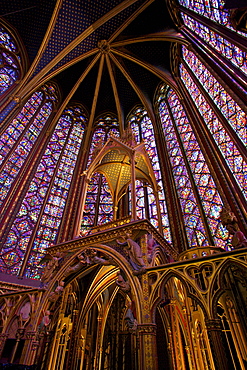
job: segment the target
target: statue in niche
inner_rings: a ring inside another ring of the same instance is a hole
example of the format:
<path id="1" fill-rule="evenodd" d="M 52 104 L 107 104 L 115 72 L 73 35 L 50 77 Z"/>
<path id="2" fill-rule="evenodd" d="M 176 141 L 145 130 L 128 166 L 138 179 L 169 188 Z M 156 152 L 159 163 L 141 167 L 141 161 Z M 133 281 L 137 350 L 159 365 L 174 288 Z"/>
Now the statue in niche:
<path id="1" fill-rule="evenodd" d="M 117 286 L 119 286 L 122 291 L 126 292 L 126 293 L 130 291 L 130 285 L 127 279 L 126 282 L 120 272 L 119 270 L 118 275 L 118 277 L 116 281 Z"/>
<path id="2" fill-rule="evenodd" d="M 51 313 L 49 310 L 46 310 L 39 326 L 39 332 L 47 332 L 47 329 L 51 321 L 50 317 Z"/>
<path id="3" fill-rule="evenodd" d="M 146 272 L 146 266 L 143 260 L 143 254 L 141 248 L 138 243 L 136 243 L 132 238 L 131 240 L 131 235 L 130 233 L 126 233 L 125 235 L 121 237 L 123 239 L 123 243 L 118 240 L 116 240 L 118 244 L 123 245 L 126 250 L 129 257 L 129 261 L 131 266 L 133 269 L 133 273 L 134 275 L 138 275 L 142 274 Z"/>
<path id="4" fill-rule="evenodd" d="M 48 285 L 55 273 L 59 268 L 62 262 L 64 257 L 64 253 L 57 252 L 55 256 L 48 255 L 49 260 L 47 262 L 42 275 L 41 278 L 41 288 L 47 288 Z"/>
<path id="5" fill-rule="evenodd" d="M 147 242 L 148 258 L 148 262 L 151 263 L 153 258 L 155 247 L 156 249 L 157 244 L 155 240 L 150 233 L 147 237 Z"/>
<path id="6" fill-rule="evenodd" d="M 137 320 L 135 319 L 132 306 L 133 306 L 133 302 L 128 302 L 128 308 L 125 317 L 125 321 L 127 328 L 131 331 L 135 331 L 137 328 L 137 324 L 138 326 Z"/>
<path id="7" fill-rule="evenodd" d="M 64 289 L 64 285 L 65 285 L 64 281 L 59 281 L 57 286 L 54 291 L 52 291 L 49 295 L 48 300 L 52 302 L 56 302 L 58 299 L 62 294 Z"/>
<path id="8" fill-rule="evenodd" d="M 229 232 L 230 235 L 232 235 L 231 244 L 234 250 L 242 247 L 247 247 L 247 240 L 244 234 L 239 229 L 239 228 L 236 216 L 234 214 L 231 210 L 227 208 L 223 208 L 220 214 L 220 218 L 222 223 L 226 228 Z"/>
<path id="9" fill-rule="evenodd" d="M 31 317 L 31 305 L 29 301 L 28 300 L 21 308 L 19 314 L 19 326 L 22 327 L 26 326 L 27 323 Z"/>

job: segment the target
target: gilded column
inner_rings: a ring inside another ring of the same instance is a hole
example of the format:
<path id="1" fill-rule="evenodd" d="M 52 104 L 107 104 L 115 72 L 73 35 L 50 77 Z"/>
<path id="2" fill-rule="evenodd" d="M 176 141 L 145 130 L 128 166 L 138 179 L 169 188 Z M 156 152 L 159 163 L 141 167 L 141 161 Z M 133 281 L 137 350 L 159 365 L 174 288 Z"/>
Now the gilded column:
<path id="1" fill-rule="evenodd" d="M 136 183 L 135 166 L 135 157 L 134 152 L 131 159 L 131 191 L 132 203 L 131 201 L 132 207 L 132 211 L 131 209 L 132 216 L 132 220 L 136 220 L 137 219 L 136 208 Z"/>
<path id="2" fill-rule="evenodd" d="M 221 321 L 218 319 L 210 319 L 205 321 L 206 326 L 213 357 L 214 358 L 215 366 L 217 370 L 231 370 L 230 366 L 229 366 L 227 358 L 227 354 L 224 347 L 222 333 L 222 328 Z"/>
<path id="3" fill-rule="evenodd" d="M 35 361 L 36 355 L 36 353 L 39 347 L 39 343 L 37 340 L 37 333 L 33 331 L 29 331 L 25 333 L 25 343 L 20 362 L 23 364 L 28 365 L 33 365 Z"/>
<path id="4" fill-rule="evenodd" d="M 101 369 L 102 353 L 101 339 L 102 327 L 102 318 L 103 317 L 99 316 L 97 318 L 98 323 L 97 328 L 96 349 L 95 352 L 94 365 L 95 369 Z"/>
<path id="5" fill-rule="evenodd" d="M 75 365 L 76 357 L 75 355 L 77 351 L 76 346 L 78 343 L 78 339 L 76 342 L 76 336 L 78 328 L 77 322 L 78 320 L 78 315 L 79 311 L 77 310 L 73 310 L 72 323 L 72 328 L 70 336 L 70 345 L 68 351 L 67 363 L 66 365 L 68 369 L 71 368 L 73 368 Z"/>
<path id="6" fill-rule="evenodd" d="M 140 343 L 141 363 L 139 368 L 143 370 L 157 370 L 158 368 L 157 356 L 156 341 L 156 324 L 152 323 L 148 323 L 144 324 L 139 324 L 138 327 L 138 331 Z"/>
<path id="7" fill-rule="evenodd" d="M 16 337 L 16 342 L 11 355 L 10 363 L 13 363 L 15 359 L 17 350 L 19 346 L 21 339 L 23 339 L 25 329 L 21 328 L 19 328 L 18 330 L 17 328 Z"/>
<path id="8" fill-rule="evenodd" d="M 147 273 L 142 276 L 142 288 L 143 292 L 142 313 L 142 323 L 138 324 L 138 330 L 140 345 L 140 353 L 139 360 L 141 365 L 139 368 L 143 370 L 154 370 L 158 369 L 157 353 L 156 338 L 156 324 L 151 322 L 152 318 L 150 310 L 150 304 L 149 299 L 150 295 L 148 279 Z M 143 259 L 147 265 L 147 235 L 144 235 L 141 239 L 140 243 L 143 254 Z"/>

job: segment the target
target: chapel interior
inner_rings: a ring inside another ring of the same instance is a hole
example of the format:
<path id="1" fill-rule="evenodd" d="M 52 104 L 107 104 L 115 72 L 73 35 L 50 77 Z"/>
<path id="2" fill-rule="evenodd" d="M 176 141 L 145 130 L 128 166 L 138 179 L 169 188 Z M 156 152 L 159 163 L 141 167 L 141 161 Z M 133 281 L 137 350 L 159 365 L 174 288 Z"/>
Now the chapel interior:
<path id="1" fill-rule="evenodd" d="M 1 0 L 0 8 L 0 369 L 45 370 L 247 370 L 247 54 L 247 5 L 245 0 L 116 0 L 107 1 L 86 0 Z"/>

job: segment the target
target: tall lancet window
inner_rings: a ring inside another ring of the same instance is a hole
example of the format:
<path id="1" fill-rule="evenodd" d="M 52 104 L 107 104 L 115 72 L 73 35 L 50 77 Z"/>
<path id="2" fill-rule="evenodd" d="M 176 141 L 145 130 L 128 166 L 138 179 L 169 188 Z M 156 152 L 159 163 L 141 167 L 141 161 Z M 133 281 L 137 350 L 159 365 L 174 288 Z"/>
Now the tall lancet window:
<path id="1" fill-rule="evenodd" d="M 225 9 L 224 10 L 225 0 L 209 0 L 205 1 L 199 0 L 178 0 L 179 4 L 184 7 L 200 15 L 213 21 L 214 22 L 224 26 L 232 30 L 235 30 L 232 25 L 230 19 L 230 15 L 229 10 Z M 243 36 L 247 36 L 246 34 L 240 31 L 236 31 Z"/>
<path id="2" fill-rule="evenodd" d="M 82 142 L 87 119 L 82 108 L 78 106 L 73 106 L 66 109 L 52 132 L 46 148 L 37 166 L 36 171 L 29 185 L 14 221 L 11 226 L 8 234 L 4 241 L 4 245 L 0 255 L 0 261 L 1 269 L 7 272 L 11 269 L 12 273 L 23 275 L 34 278 L 39 277 L 39 262 L 44 255 L 46 248 L 52 245 L 56 241 L 66 202 Z"/>
<path id="3" fill-rule="evenodd" d="M 247 76 L 247 54 L 245 50 L 244 50 L 234 43 L 234 40 L 229 39 L 224 37 L 214 30 L 196 20 L 186 13 L 182 12 L 181 15 L 184 23 L 191 33 L 195 39 L 200 38 L 212 52 L 218 52 L 216 53 L 219 63 L 222 59 L 224 65 L 223 57 Z"/>
<path id="4" fill-rule="evenodd" d="M 170 242 L 171 238 L 165 196 L 163 188 L 162 177 L 160 167 L 153 126 L 151 121 L 146 111 L 141 107 L 134 109 L 129 116 L 128 123 L 131 127 L 135 136 L 137 143 L 141 143 L 139 142 L 144 139 L 147 152 L 150 158 L 157 182 L 160 188 L 159 197 L 159 201 L 161 212 L 163 229 L 166 240 Z M 137 215 L 141 218 L 148 218 L 155 227 L 158 227 L 158 214 L 154 195 L 151 187 L 147 184 L 143 184 L 138 181 L 136 182 L 137 198 Z"/>
<path id="5" fill-rule="evenodd" d="M 20 59 L 18 47 L 16 42 L 11 35 L 4 27 L 0 26 L 0 99 L 3 94 L 7 92 L 10 87 L 19 79 L 21 74 Z"/>
<path id="6" fill-rule="evenodd" d="M 245 198 L 247 198 L 247 163 L 246 156 L 242 153 L 239 145 L 236 145 L 238 141 L 246 146 L 247 142 L 246 119 L 246 115 L 239 106 L 224 89 L 221 85 L 193 53 L 183 47 L 183 58 L 185 62 L 180 64 L 180 72 L 182 81 L 192 97 L 194 102 L 204 121 L 206 126 L 214 139 L 217 147 L 221 150 L 222 155 L 234 176 Z M 237 134 L 239 136 L 233 141 L 232 137 Z M 219 112 L 216 114 L 217 108 Z"/>
<path id="7" fill-rule="evenodd" d="M 167 89 L 165 85 L 162 85 L 158 93 L 158 102 L 159 112 L 162 124 L 168 153 L 182 211 L 189 244 L 191 247 L 199 245 L 206 245 L 210 244 L 213 235 L 215 245 L 223 248 L 228 235 L 226 231 L 222 226 L 219 220 L 220 213 L 223 203 L 217 190 L 214 180 L 211 175 L 209 168 L 202 152 L 184 109 L 175 92 L 171 89 Z"/>
<path id="8" fill-rule="evenodd" d="M 102 174 L 94 173 L 88 186 L 81 226 L 81 234 L 83 235 L 89 232 L 92 227 L 112 221 L 113 217 L 113 205 L 111 193 L 105 177 Z M 116 117 L 110 114 L 106 114 L 98 119 L 96 122 L 95 129 L 92 138 L 88 162 L 88 167 L 91 163 L 94 149 L 99 145 L 103 145 L 110 136 L 111 133 L 119 137 L 119 129 Z"/>
<path id="9" fill-rule="evenodd" d="M 48 85 L 41 88 L 39 91 L 35 92 L 23 107 L 20 113 L 12 121 L 4 131 L 0 137 L 0 182 L 1 186 L 0 193 L 0 207 L 2 206 L 8 195 L 14 187 L 20 180 L 20 174 L 25 164 L 29 159 L 31 153 L 43 129 L 47 124 L 47 122 L 57 103 L 57 93 L 55 87 L 51 85 Z"/>

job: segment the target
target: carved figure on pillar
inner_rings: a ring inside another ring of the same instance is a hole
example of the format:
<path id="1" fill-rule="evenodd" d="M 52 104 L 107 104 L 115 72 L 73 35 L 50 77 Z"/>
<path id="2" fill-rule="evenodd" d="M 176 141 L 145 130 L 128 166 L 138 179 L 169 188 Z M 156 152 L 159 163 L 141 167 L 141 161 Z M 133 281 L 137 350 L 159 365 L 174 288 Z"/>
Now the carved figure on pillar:
<path id="1" fill-rule="evenodd" d="M 64 278 L 65 278 L 72 274 L 77 272 L 83 268 L 83 267 L 87 266 L 88 263 L 86 257 L 82 252 L 81 254 L 77 256 L 77 260 L 78 262 L 74 265 L 70 266 L 65 270 L 64 274 Z"/>
<path id="2" fill-rule="evenodd" d="M 46 310 L 43 317 L 39 327 L 39 331 L 42 332 L 47 332 L 47 329 L 50 323 L 51 322 L 50 317 L 51 312 L 48 310 Z"/>
<path id="3" fill-rule="evenodd" d="M 222 223 L 226 228 L 229 232 L 230 235 L 232 235 L 231 244 L 234 249 L 237 249 L 243 247 L 247 247 L 247 240 L 244 234 L 239 229 L 239 228 L 236 216 L 234 214 L 231 210 L 227 208 L 223 208 L 221 212 L 220 217 Z"/>
<path id="4" fill-rule="evenodd" d="M 134 316 L 132 309 L 132 305 L 133 305 L 132 301 L 130 302 L 128 302 L 128 308 L 125 317 L 125 321 L 127 328 L 131 331 L 135 331 L 137 329 L 137 325 L 138 325 L 137 321 Z"/>
<path id="5" fill-rule="evenodd" d="M 148 262 L 151 263 L 152 261 L 155 249 L 155 248 L 157 245 L 156 241 L 155 240 L 151 234 L 150 233 L 147 237 L 147 242 L 148 258 Z"/>
<path id="6" fill-rule="evenodd" d="M 63 260 L 64 254 L 57 252 L 55 256 L 52 256 L 48 255 L 49 260 L 47 262 L 42 275 L 41 280 L 41 287 L 42 287 L 46 288 L 51 280 L 52 277 L 59 267 L 59 266 L 61 263 L 62 258 Z"/>
<path id="7" fill-rule="evenodd" d="M 116 281 L 116 283 L 120 288 L 121 290 L 125 292 L 129 292 L 130 290 L 130 285 L 127 279 L 126 282 L 120 272 L 118 272 L 118 277 Z"/>
<path id="8" fill-rule="evenodd" d="M 131 238 L 131 234 L 127 233 L 125 235 L 121 237 L 121 238 L 125 241 L 121 242 L 118 240 L 116 240 L 118 244 L 122 245 L 125 247 L 129 257 L 129 262 L 132 267 L 134 271 L 133 270 L 134 275 L 138 275 L 142 274 L 146 272 L 146 266 L 144 262 L 142 257 L 143 255 L 141 248 L 138 243 L 137 243 L 132 239 Z"/>
<path id="9" fill-rule="evenodd" d="M 56 302 L 57 300 L 61 295 L 64 289 L 64 285 L 65 285 L 64 281 L 60 281 L 57 286 L 53 292 L 51 292 L 48 299 L 52 302 Z"/>

